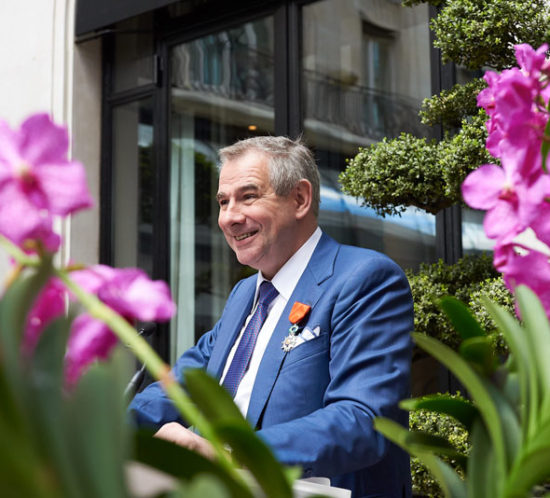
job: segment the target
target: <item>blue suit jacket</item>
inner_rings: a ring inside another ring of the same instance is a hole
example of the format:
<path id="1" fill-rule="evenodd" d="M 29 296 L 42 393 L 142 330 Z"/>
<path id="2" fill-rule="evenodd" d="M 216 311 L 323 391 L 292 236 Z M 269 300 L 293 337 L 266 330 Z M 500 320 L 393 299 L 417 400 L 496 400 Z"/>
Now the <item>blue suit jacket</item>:
<path id="1" fill-rule="evenodd" d="M 247 418 L 258 431 L 258 435 L 269 444 L 281 462 L 302 465 L 304 476 L 330 476 L 332 485 L 352 489 L 354 497 L 410 497 L 409 457 L 374 430 L 372 422 L 375 416 L 389 417 L 407 426 L 407 414 L 397 408 L 398 401 L 409 396 L 411 350 L 412 346 L 409 333 L 413 327 L 413 306 L 408 282 L 400 268 L 386 256 L 371 250 L 341 245 L 323 234 L 276 327 L 261 362 L 251 397 Z M 204 368 L 215 377 L 220 378 L 228 354 L 251 309 L 255 291 L 256 275 L 238 283 L 232 291 L 220 320 L 196 345 L 181 356 L 174 368 L 176 377 L 180 379 L 185 368 Z M 157 382 L 136 396 L 130 407 L 139 424 L 156 427 L 181 418 Z M 291 326 L 288 316 L 295 301 L 310 304 L 311 310 L 304 324 L 311 329 L 320 328 L 319 336 L 303 343 L 288 352 L 282 350 L 281 345 Z"/>

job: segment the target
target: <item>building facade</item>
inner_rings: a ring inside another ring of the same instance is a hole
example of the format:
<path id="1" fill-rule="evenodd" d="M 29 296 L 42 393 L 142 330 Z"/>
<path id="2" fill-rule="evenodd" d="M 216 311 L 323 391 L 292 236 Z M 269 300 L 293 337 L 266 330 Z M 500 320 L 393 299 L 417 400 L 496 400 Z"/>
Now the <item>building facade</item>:
<path id="1" fill-rule="evenodd" d="M 359 148 L 403 132 L 434 138 L 440 131 L 424 127 L 417 116 L 422 100 L 456 81 L 454 67 L 443 67 L 430 41 L 429 21 L 434 12 L 426 3 L 408 9 L 398 0 L 241 1 L 223 2 L 216 0 L 44 0 L 38 3 L 25 0 L 0 7 L 3 37 L 12 35 L 21 43 L 1 43 L 2 59 L 7 76 L 0 81 L 3 98 L 0 116 L 15 125 L 28 113 L 40 110 L 51 112 L 56 120 L 67 124 L 73 138 L 72 154 L 85 164 L 97 207 L 60 226 L 65 240 L 62 258 L 91 263 L 98 261 L 118 266 L 137 266 L 169 282 L 179 311 L 172 324 L 159 328 L 153 343 L 164 358 L 171 362 L 214 324 L 234 283 L 252 271 L 238 264 L 217 226 L 217 149 L 245 137 L 269 134 L 299 136 L 314 150 L 322 176 L 320 226 L 340 242 L 372 248 L 388 254 L 405 269 L 442 258 L 452 263 L 466 250 L 484 245 L 475 239 L 480 220 L 463 220 L 458 206 L 435 216 L 411 208 L 400 217 L 382 218 L 339 191 L 338 176 Z"/>

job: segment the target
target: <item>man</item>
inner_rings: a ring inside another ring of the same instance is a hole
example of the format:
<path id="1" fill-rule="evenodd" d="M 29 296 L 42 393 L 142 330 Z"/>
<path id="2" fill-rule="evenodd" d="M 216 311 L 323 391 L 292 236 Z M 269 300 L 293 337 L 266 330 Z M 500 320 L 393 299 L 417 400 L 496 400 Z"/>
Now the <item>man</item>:
<path id="1" fill-rule="evenodd" d="M 239 261 L 258 270 L 258 274 L 241 281 L 233 289 L 218 323 L 178 360 L 173 372 L 180 379 L 185 368 L 205 368 L 233 393 L 236 404 L 282 463 L 302 466 L 304 477 L 317 476 L 329 477 L 333 486 L 351 489 L 354 496 L 401 497 L 410 495 L 409 458 L 372 428 L 374 416 L 387 416 L 406 425 L 407 417 L 396 405 L 409 394 L 412 317 L 412 300 L 408 283 L 401 269 L 387 257 L 370 250 L 340 245 L 322 232 L 317 226 L 320 198 L 319 173 L 310 151 L 300 143 L 283 137 L 255 137 L 220 150 L 222 164 L 219 181 L 219 225 Z M 157 382 L 137 395 L 131 406 L 138 423 L 159 428 L 157 435 L 208 454 L 209 446 L 207 442 L 181 425 L 177 412 Z M 242 352 L 248 348 L 253 352 L 242 369 Z M 259 309 L 266 309 L 267 317 L 258 318 Z M 252 328 L 258 336 L 249 343 Z M 264 301 L 268 286 L 269 299 Z"/>

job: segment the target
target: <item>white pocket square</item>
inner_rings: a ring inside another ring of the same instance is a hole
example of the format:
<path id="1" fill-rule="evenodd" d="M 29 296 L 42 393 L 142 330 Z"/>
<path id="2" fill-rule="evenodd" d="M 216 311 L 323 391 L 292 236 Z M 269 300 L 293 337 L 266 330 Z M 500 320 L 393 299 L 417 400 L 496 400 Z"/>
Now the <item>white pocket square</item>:
<path id="1" fill-rule="evenodd" d="M 313 339 L 319 337 L 320 333 L 320 328 L 321 327 L 317 326 L 311 330 L 309 327 L 305 327 L 300 333 L 295 335 L 291 333 L 285 338 L 282 344 L 282 349 L 286 352 L 290 351 L 301 344 Z"/>

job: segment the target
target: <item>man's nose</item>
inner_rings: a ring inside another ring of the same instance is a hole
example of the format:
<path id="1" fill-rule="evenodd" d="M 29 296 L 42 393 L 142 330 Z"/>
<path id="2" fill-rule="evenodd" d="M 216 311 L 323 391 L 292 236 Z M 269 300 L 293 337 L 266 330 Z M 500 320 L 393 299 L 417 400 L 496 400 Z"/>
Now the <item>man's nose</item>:
<path id="1" fill-rule="evenodd" d="M 236 203 L 231 202 L 226 205 L 224 209 L 220 210 L 219 217 L 219 224 L 222 225 L 231 226 L 229 225 L 244 223 L 246 218 L 240 206 Z"/>

